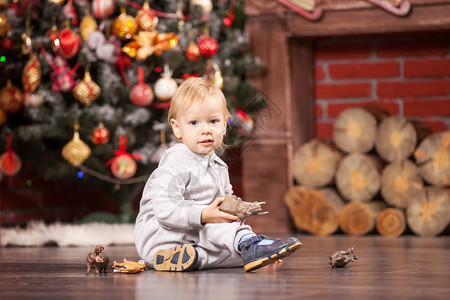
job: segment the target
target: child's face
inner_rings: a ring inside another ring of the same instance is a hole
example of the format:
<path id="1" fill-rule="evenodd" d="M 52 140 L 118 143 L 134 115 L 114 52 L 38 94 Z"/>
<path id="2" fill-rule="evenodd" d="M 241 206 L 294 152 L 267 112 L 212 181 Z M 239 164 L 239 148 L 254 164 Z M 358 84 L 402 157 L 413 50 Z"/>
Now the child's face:
<path id="1" fill-rule="evenodd" d="M 226 131 L 226 123 L 224 119 L 221 103 L 215 102 L 207 102 L 203 103 L 195 102 L 189 106 L 185 112 L 180 114 L 176 119 L 171 119 L 171 125 L 175 136 L 179 139 L 192 151 L 201 154 L 206 154 L 211 155 L 222 143 L 224 135 Z"/>

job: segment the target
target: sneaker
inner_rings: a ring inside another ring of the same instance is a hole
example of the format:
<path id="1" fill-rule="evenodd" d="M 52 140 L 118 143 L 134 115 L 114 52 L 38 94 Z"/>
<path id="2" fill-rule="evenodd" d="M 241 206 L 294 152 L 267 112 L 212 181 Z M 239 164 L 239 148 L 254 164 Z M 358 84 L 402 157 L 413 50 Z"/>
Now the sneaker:
<path id="1" fill-rule="evenodd" d="M 188 244 L 183 244 L 171 249 L 158 250 L 154 258 L 153 263 L 155 270 L 160 271 L 186 271 L 190 269 L 194 266 L 197 261 L 197 252 L 193 246 Z"/>
<path id="2" fill-rule="evenodd" d="M 285 239 L 275 238 L 271 244 L 267 245 L 258 245 L 259 241 L 266 239 L 264 236 L 257 235 L 243 241 L 241 244 L 241 253 L 245 271 L 248 272 L 255 270 L 272 263 L 284 257 L 291 255 L 296 250 L 301 247 L 302 243 L 296 238 L 292 237 Z"/>

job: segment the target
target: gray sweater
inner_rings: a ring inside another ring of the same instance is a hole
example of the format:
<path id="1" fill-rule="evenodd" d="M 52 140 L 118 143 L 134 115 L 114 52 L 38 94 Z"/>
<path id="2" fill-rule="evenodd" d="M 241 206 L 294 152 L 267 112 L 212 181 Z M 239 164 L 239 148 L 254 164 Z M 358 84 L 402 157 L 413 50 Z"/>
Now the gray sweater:
<path id="1" fill-rule="evenodd" d="M 150 266 L 157 250 L 171 248 L 181 244 L 188 243 L 196 246 L 200 261 L 200 268 L 207 268 L 229 266 L 237 266 L 242 264 L 239 251 L 237 249 L 237 243 L 242 235 L 252 232 L 248 225 L 239 226 L 239 222 L 227 223 L 213 223 L 201 224 L 201 211 L 218 196 L 229 195 L 233 193 L 229 178 L 227 165 L 215 153 L 210 156 L 194 153 L 185 144 L 179 143 L 168 149 L 164 154 L 157 169 L 152 173 L 145 186 L 140 204 L 140 209 L 136 220 L 135 233 L 135 244 L 139 254 Z"/>

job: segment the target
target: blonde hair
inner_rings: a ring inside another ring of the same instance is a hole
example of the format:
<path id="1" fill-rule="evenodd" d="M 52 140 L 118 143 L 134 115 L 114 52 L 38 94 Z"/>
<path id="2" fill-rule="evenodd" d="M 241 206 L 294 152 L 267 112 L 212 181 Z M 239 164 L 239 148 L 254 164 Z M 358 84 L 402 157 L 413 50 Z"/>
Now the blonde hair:
<path id="1" fill-rule="evenodd" d="M 227 103 L 224 95 L 222 91 L 210 81 L 202 78 L 192 77 L 187 79 L 179 86 L 171 100 L 171 102 L 168 114 L 168 123 L 173 118 L 175 120 L 180 113 L 187 110 L 191 104 L 197 102 L 204 103 L 208 101 L 213 101 L 221 104 L 223 113 L 224 121 L 227 122 L 230 116 L 227 106 Z"/>

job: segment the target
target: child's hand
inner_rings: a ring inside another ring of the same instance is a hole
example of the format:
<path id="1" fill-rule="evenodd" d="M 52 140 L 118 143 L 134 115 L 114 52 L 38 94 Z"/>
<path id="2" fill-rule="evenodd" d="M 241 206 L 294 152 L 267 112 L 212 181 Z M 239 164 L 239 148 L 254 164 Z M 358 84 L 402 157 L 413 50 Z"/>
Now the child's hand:
<path id="1" fill-rule="evenodd" d="M 203 209 L 201 216 L 201 223 L 221 223 L 225 222 L 230 223 L 239 219 L 238 217 L 224 212 L 220 211 L 218 207 L 220 204 L 225 198 L 223 197 L 217 197 L 212 203 Z"/>

